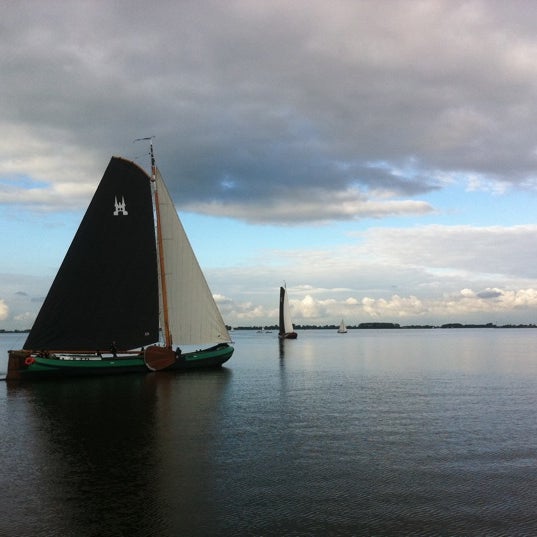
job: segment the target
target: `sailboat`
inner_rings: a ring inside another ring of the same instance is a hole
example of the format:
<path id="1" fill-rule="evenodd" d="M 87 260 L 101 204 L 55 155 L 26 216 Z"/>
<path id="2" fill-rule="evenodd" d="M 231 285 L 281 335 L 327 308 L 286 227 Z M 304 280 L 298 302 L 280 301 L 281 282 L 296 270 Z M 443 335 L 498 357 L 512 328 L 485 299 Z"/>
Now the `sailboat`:
<path id="1" fill-rule="evenodd" d="M 287 292 L 285 287 L 280 287 L 279 317 L 279 338 L 284 339 L 297 339 L 297 334 L 294 329 L 290 314 L 290 309 Z"/>
<path id="2" fill-rule="evenodd" d="M 222 366 L 234 352 L 228 332 L 178 216 L 168 190 L 156 165 L 151 140 L 150 144 L 151 176 L 135 163 L 120 157 L 112 157 L 34 323 L 22 350 L 9 351 L 7 380 L 86 375 L 105 375 L 118 373 L 179 370 Z M 211 347 L 183 353 L 178 345 L 207 345 Z"/>
<path id="3" fill-rule="evenodd" d="M 344 320 L 342 319 L 338 329 L 337 332 L 338 333 L 347 333 L 347 329 Z"/>

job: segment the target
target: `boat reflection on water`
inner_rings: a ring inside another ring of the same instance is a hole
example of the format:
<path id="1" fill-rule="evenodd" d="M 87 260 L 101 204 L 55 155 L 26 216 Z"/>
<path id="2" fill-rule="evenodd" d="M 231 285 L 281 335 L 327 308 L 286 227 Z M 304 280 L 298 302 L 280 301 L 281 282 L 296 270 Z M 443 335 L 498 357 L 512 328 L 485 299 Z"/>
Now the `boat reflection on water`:
<path id="1" fill-rule="evenodd" d="M 15 423 L 9 430 L 10 453 L 2 481 L 9 483 L 10 496 L 2 502 L 4 509 L 11 514 L 2 521 L 3 530 L 12 535 L 62 534 L 67 535 L 123 535 L 138 536 L 210 533 L 218 517 L 213 511 L 214 500 L 210 485 L 211 456 L 218 433 L 214 430 L 220 402 L 232 373 L 223 368 L 202 373 L 130 375 L 115 377 L 85 378 L 70 382 L 60 380 L 7 386 L 7 414 Z M 18 445 L 18 438 L 33 438 L 31 445 Z"/>
<path id="2" fill-rule="evenodd" d="M 279 355 L 280 365 L 282 366 L 284 365 L 285 351 L 285 339 L 281 338 L 278 338 Z"/>

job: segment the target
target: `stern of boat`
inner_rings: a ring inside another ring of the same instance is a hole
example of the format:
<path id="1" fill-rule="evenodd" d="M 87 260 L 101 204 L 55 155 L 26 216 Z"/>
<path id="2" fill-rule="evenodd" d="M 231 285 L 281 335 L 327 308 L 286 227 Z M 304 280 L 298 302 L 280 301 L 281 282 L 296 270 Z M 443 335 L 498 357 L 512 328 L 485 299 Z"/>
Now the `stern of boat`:
<path id="1" fill-rule="evenodd" d="M 6 378 L 6 380 L 20 380 L 22 377 L 22 373 L 29 368 L 28 360 L 31 356 L 31 352 L 24 350 L 9 350 L 8 353 L 8 368 Z"/>
<path id="2" fill-rule="evenodd" d="M 159 371 L 172 367 L 176 362 L 176 354 L 170 347 L 148 346 L 144 352 L 144 361 L 147 368 L 151 371 Z"/>

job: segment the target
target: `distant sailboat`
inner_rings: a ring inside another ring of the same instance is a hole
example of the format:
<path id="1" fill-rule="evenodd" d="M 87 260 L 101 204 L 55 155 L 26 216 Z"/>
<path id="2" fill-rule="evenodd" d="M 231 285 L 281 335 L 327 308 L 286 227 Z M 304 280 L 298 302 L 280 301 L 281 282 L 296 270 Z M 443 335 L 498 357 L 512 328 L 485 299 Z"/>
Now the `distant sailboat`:
<path id="1" fill-rule="evenodd" d="M 112 157 L 24 345 L 24 350 L 9 351 L 7 380 L 65 376 L 96 375 L 163 370 L 177 370 L 219 366 L 230 358 L 234 349 L 228 344 L 231 340 L 178 216 L 168 191 L 155 163 L 151 144 L 151 176 L 133 162 L 117 157 Z M 208 349 L 182 353 L 177 345 L 215 344 Z"/>
<path id="2" fill-rule="evenodd" d="M 297 339 L 297 334 L 294 330 L 294 327 L 291 319 L 290 310 L 286 288 L 280 287 L 279 319 L 279 338 L 284 339 Z"/>
<path id="3" fill-rule="evenodd" d="M 342 319 L 339 327 L 337 331 L 337 333 L 342 333 L 340 334 L 347 333 L 347 329 L 344 320 Z"/>

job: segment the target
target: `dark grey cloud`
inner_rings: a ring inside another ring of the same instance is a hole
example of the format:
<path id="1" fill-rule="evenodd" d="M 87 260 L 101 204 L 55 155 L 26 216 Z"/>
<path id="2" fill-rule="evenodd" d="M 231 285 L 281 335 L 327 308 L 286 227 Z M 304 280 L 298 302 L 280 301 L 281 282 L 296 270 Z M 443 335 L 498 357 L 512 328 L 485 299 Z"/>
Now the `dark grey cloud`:
<path id="1" fill-rule="evenodd" d="M 0 33 L 3 53 L 0 64 L 6 84 L 1 85 L 2 122 L 20 137 L 19 164 L 7 171 L 28 174 L 24 161 L 66 151 L 71 159 L 78 153 L 80 161 L 70 165 L 86 174 L 102 171 L 111 152 L 147 162 L 144 148 L 131 142 L 135 137 L 155 135 L 158 161 L 179 204 L 211 210 L 211 201 L 230 208 L 240 206 L 237 217 L 260 204 L 277 207 L 290 193 L 322 191 L 328 196 L 354 189 L 379 207 L 378 217 L 387 214 L 376 195 L 408 200 L 441 188 L 444 177 L 474 175 L 524 188 L 535 188 L 537 75 L 535 67 L 537 7 L 534 2 L 457 1 L 405 2 L 348 1 L 324 2 L 243 1 L 159 2 L 68 2 L 46 0 L 9 2 L 3 12 Z M 41 180 L 65 180 L 65 159 L 58 158 Z M 324 215 L 320 204 L 316 211 L 320 220 L 334 218 L 334 206 Z M 357 217 L 341 210 L 335 218 Z M 272 220 L 294 219 L 280 212 Z"/>
<path id="2" fill-rule="evenodd" d="M 492 299 L 501 297 L 504 293 L 500 291 L 496 290 L 487 290 L 476 293 L 476 296 L 482 299 Z"/>

